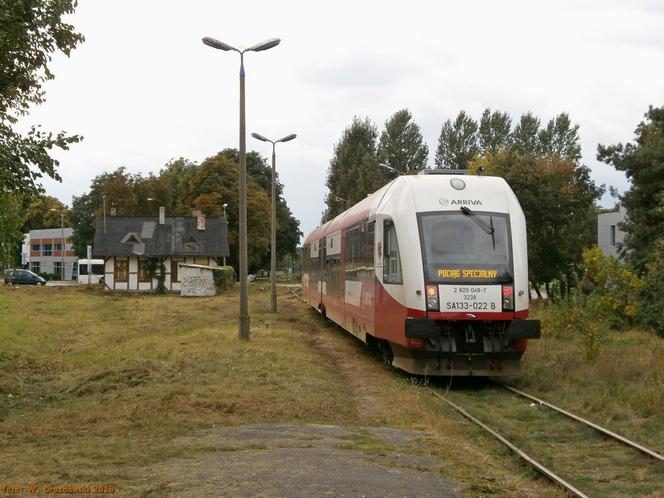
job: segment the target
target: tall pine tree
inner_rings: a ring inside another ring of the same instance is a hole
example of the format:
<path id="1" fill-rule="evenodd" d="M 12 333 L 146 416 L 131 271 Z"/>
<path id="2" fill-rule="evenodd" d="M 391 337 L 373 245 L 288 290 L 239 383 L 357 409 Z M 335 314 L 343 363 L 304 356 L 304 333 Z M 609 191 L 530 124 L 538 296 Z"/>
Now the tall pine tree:
<path id="1" fill-rule="evenodd" d="M 441 131 L 436 152 L 435 161 L 436 168 L 467 169 L 469 163 L 478 152 L 477 137 L 478 124 L 473 119 L 462 110 L 453 123 L 448 119 L 444 124 Z"/>
<path id="2" fill-rule="evenodd" d="M 353 204 L 365 198 L 367 194 L 373 192 L 385 184 L 388 179 L 387 170 L 378 166 L 376 141 L 378 134 L 376 127 L 369 118 L 362 119 L 355 117 L 351 125 L 345 129 L 340 140 L 335 146 L 334 155 L 330 162 L 326 183 L 329 190 L 326 200 L 326 209 L 323 215 L 323 221 L 330 220 Z"/>
<path id="3" fill-rule="evenodd" d="M 378 161 L 404 174 L 414 174 L 426 167 L 428 156 L 428 148 L 424 141 L 419 127 L 412 119 L 411 113 L 406 109 L 402 109 L 394 114 L 390 119 L 385 122 L 385 130 L 382 132 L 378 146 Z"/>

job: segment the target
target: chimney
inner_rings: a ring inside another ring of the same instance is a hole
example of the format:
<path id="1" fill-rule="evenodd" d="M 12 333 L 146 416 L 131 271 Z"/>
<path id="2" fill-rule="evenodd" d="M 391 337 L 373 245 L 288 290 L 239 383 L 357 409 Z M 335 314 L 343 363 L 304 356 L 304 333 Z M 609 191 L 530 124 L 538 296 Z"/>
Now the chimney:
<path id="1" fill-rule="evenodd" d="M 197 230 L 201 231 L 205 231 L 205 215 L 203 214 L 197 216 Z"/>
<path id="2" fill-rule="evenodd" d="M 116 207 L 111 207 L 110 210 L 110 216 L 116 216 L 117 212 Z"/>
<path id="3" fill-rule="evenodd" d="M 164 206 L 160 206 L 159 209 L 159 223 L 160 225 L 164 225 L 165 223 L 165 208 Z"/>

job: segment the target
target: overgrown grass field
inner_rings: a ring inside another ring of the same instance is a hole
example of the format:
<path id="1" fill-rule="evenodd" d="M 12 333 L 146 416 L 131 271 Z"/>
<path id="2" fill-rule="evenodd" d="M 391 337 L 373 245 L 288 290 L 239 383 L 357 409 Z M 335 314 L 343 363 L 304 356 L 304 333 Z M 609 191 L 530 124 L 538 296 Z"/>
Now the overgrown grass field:
<path id="1" fill-rule="evenodd" d="M 391 426 L 424 430 L 427 436 L 407 450 L 437 460 L 439 471 L 460 481 L 465 492 L 472 496 L 563 496 L 454 413 L 444 407 L 418 383 L 384 368 L 356 341 L 295 300 L 281 297 L 279 314 L 269 314 L 269 293 L 252 284 L 250 296 L 252 338 L 249 343 L 237 341 L 238 293 L 208 298 L 183 298 L 176 296 L 113 294 L 94 289 L 76 287 L 12 288 L 0 285 L 0 479 L 0 484 L 113 483 L 118 496 L 140 496 L 155 485 L 151 470 L 162 462 L 217 450 L 205 445 L 181 444 L 182 436 L 190 438 L 216 427 L 253 423 L 314 423 L 350 426 Z M 664 359 L 660 339 L 638 332 L 625 334 L 606 346 L 595 363 L 576 362 L 584 346 L 562 338 L 548 337 L 533 343 L 526 357 L 525 372 L 516 383 L 589 416 L 660 450 L 662 439 L 661 417 L 653 411 L 661 407 L 661 377 L 651 369 Z M 614 396 L 615 391 L 628 392 L 630 397 Z M 381 448 L 371 450 L 379 459 Z"/>

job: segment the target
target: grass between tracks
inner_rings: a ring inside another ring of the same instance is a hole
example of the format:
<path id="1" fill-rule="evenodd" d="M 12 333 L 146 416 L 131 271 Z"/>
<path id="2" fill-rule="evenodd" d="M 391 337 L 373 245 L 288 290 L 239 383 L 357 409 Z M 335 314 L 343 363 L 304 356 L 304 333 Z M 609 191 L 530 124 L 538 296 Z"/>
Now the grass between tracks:
<path id="1" fill-rule="evenodd" d="M 538 394 L 546 400 L 580 414 L 626 437 L 664 454 L 664 339 L 652 333 L 639 330 L 618 331 L 614 330 L 603 330 L 597 356 L 593 361 L 587 360 L 584 355 L 585 344 L 583 334 L 560 333 L 552 327 L 547 313 L 554 310 L 541 310 L 536 316 L 542 319 L 542 339 L 531 341 L 523 363 L 523 374 L 510 383 L 532 394 Z"/>
<path id="2" fill-rule="evenodd" d="M 77 287 L 11 288 L 0 285 L 0 491 L 3 486 L 114 484 L 117 496 L 140 496 L 160 488 L 152 472 L 161 465 L 217 449 L 205 444 L 181 444 L 217 427 L 251 423 L 314 423 L 353 426 L 390 426 L 423 429 L 427 435 L 404 450 L 436 461 L 433 470 L 458 479 L 470 495 L 523 496 L 551 496 L 552 487 L 505 457 L 502 450 L 489 442 L 475 443 L 478 432 L 455 417 L 450 418 L 423 388 L 381 366 L 354 340 L 297 301 L 281 299 L 279 315 L 269 313 L 269 292 L 259 291 L 259 284 L 251 286 L 252 339 L 249 343 L 237 341 L 238 294 L 208 298 L 104 293 L 100 290 Z M 380 459 L 386 448 L 351 440 L 349 446 Z M 342 354 L 330 357 L 330 348 Z M 326 342 L 327 353 L 317 342 Z"/>

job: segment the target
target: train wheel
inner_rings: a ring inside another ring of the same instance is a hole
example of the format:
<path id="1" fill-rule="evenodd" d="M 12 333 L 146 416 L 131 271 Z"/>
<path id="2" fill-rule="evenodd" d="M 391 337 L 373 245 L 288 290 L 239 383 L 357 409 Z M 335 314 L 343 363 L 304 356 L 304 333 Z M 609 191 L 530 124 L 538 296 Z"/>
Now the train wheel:
<path id="1" fill-rule="evenodd" d="M 394 357 L 393 352 L 391 346 L 389 342 L 381 339 L 378 343 L 378 347 L 381 357 L 382 361 L 386 366 L 391 367 Z"/>

